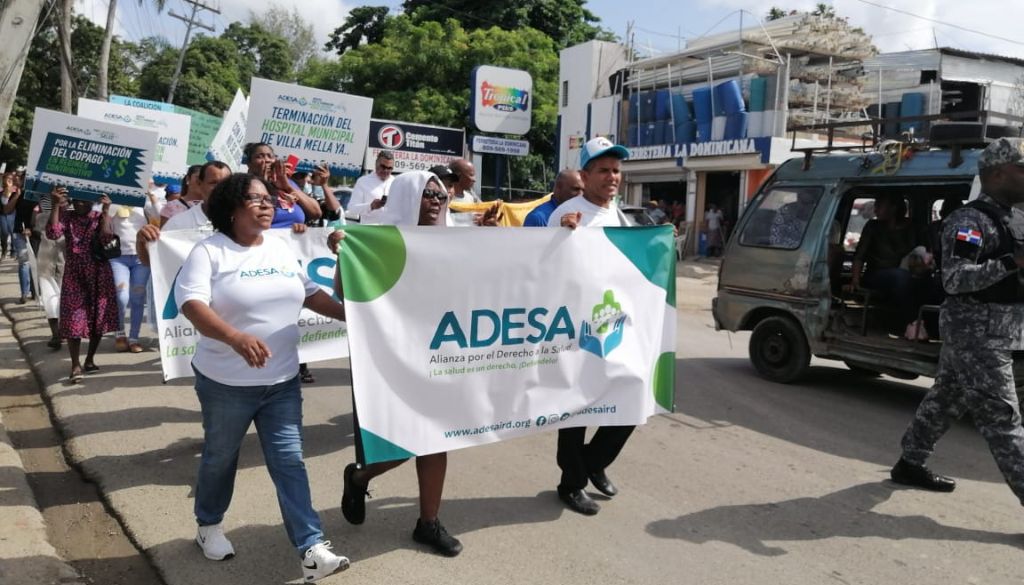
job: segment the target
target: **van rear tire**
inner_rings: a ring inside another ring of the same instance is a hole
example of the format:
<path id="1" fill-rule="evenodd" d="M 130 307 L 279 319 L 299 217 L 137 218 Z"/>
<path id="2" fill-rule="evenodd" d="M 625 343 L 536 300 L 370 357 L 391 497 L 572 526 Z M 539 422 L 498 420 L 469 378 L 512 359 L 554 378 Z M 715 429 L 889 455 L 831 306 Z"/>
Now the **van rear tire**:
<path id="1" fill-rule="evenodd" d="M 801 326 L 793 318 L 782 316 L 773 316 L 765 319 L 756 325 L 751 336 L 748 349 L 751 361 L 759 373 L 768 380 L 780 383 L 792 383 L 801 378 L 808 370 L 810 359 L 810 350 Z"/>

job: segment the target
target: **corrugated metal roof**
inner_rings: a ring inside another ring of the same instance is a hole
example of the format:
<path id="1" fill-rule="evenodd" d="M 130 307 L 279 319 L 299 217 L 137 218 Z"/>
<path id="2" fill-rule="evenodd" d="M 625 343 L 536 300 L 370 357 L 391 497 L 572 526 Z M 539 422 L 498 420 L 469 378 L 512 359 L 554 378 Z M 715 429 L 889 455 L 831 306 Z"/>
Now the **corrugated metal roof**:
<path id="1" fill-rule="evenodd" d="M 970 51 L 948 47 L 943 47 L 939 49 L 942 53 L 967 58 L 994 60 L 1006 62 L 1015 65 L 1024 67 L 1024 59 L 1008 56 Z"/>

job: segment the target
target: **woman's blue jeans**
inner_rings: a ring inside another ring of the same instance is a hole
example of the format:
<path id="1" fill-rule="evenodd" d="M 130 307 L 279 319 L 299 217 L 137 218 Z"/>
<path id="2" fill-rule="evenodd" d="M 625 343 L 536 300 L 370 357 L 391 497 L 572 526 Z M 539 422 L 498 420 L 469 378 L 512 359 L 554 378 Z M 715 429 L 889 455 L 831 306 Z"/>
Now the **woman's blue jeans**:
<path id="1" fill-rule="evenodd" d="M 18 272 L 21 295 L 25 297 L 29 296 L 31 292 L 31 270 L 29 260 L 29 242 L 27 237 L 22 233 L 14 233 L 13 238 L 14 251 L 18 264 Z"/>
<path id="2" fill-rule="evenodd" d="M 240 447 L 250 424 L 254 421 L 269 473 L 276 489 L 280 509 L 290 541 L 301 555 L 309 548 L 323 539 L 320 520 L 312 505 L 309 482 L 302 454 L 302 407 L 301 386 L 298 376 L 282 383 L 266 386 L 229 386 L 214 381 L 195 369 L 196 379 L 195 386 L 201 406 L 204 432 L 204 442 L 195 495 L 194 511 L 198 524 L 202 526 L 221 523 L 232 499 Z"/>
<path id="3" fill-rule="evenodd" d="M 130 323 L 128 338 L 133 341 L 138 341 L 140 331 L 144 316 L 144 310 L 147 293 L 147 286 L 150 276 L 150 268 L 139 261 L 137 255 L 123 255 L 110 260 L 117 296 L 119 315 L 119 322 L 121 326 L 119 335 L 123 335 L 126 309 L 131 308 Z"/>

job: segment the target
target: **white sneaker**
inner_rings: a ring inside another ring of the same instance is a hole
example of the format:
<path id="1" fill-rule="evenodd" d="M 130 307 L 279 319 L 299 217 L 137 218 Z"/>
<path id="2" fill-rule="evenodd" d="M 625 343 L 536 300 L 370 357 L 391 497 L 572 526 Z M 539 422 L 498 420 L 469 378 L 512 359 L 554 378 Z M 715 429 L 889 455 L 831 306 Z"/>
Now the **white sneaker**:
<path id="1" fill-rule="evenodd" d="M 307 550 L 302 561 L 302 566 L 305 582 L 311 582 L 316 581 L 340 571 L 347 569 L 350 563 L 347 557 L 335 555 L 331 550 L 331 541 L 324 541 L 314 545 Z"/>
<path id="2" fill-rule="evenodd" d="M 208 559 L 218 561 L 225 560 L 233 557 L 235 554 L 233 547 L 229 540 L 224 535 L 222 524 L 218 524 L 198 527 L 197 535 L 195 540 L 198 546 L 202 549 L 204 556 Z"/>

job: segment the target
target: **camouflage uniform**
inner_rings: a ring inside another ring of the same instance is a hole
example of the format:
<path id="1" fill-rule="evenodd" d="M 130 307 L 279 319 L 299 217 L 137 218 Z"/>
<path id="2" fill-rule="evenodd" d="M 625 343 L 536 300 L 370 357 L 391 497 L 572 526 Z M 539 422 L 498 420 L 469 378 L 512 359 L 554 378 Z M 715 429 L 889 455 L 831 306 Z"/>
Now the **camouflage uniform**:
<path id="1" fill-rule="evenodd" d="M 988 289 L 1008 277 L 1020 278 L 1012 254 L 979 261 L 1000 249 L 1000 231 L 991 217 L 977 208 L 965 207 L 954 212 L 942 225 L 942 284 L 948 295 L 940 310 L 940 328 L 943 344 L 934 386 L 919 406 L 915 417 L 902 439 L 903 459 L 914 465 L 923 465 L 937 442 L 957 419 L 969 411 L 976 426 L 988 443 L 991 451 L 1010 488 L 1024 506 L 1024 431 L 1014 384 L 1012 350 L 1024 350 L 1024 298 L 1018 303 L 985 302 L 971 295 Z M 1013 213 L 1008 227 L 1015 240 L 1024 234 L 1024 211 L 1004 206 L 984 194 L 979 198 Z"/>

